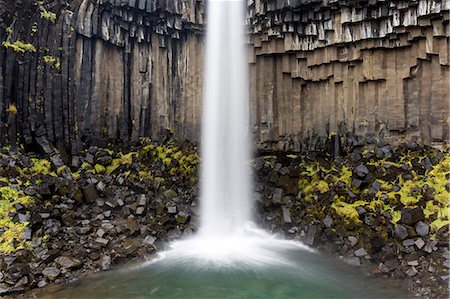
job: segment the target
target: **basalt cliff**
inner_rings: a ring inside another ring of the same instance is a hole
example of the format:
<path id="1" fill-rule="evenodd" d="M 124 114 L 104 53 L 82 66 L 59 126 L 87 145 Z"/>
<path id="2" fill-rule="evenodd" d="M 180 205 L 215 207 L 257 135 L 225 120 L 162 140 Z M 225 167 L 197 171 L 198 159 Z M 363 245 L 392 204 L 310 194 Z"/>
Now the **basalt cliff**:
<path id="1" fill-rule="evenodd" d="M 26 144 L 53 144 L 61 152 L 76 156 L 85 145 L 114 143 L 128 144 L 142 137 L 157 139 L 162 131 L 171 131 L 178 140 L 197 141 L 199 135 L 202 93 L 203 53 L 205 21 L 205 0 L 18 0 L 14 1 L 0 0 L 0 39 L 3 43 L 0 52 L 0 140 L 2 144 L 15 143 L 17 139 Z M 252 129 L 258 149 L 294 151 L 319 148 L 331 136 L 343 143 L 396 141 L 404 140 L 427 144 L 446 142 L 449 137 L 449 38 L 450 0 L 276 0 L 249 0 L 247 21 L 251 90 Z"/>

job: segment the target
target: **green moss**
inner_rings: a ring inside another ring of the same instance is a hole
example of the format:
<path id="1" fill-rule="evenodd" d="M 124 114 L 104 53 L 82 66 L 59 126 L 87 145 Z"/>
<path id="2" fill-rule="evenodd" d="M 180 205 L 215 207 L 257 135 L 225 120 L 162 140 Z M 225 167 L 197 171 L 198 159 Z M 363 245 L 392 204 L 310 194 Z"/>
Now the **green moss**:
<path id="1" fill-rule="evenodd" d="M 35 201 L 30 196 L 26 196 L 23 192 L 18 190 L 12 186 L 6 186 L 4 187 L 0 187 L 0 252 L 5 253 L 10 253 L 16 250 L 24 248 L 30 245 L 23 237 L 23 233 L 28 224 L 29 223 L 16 223 L 10 218 L 10 214 L 16 212 L 14 205 L 16 204 L 20 204 L 26 207 L 32 204 Z"/>
<path id="2" fill-rule="evenodd" d="M 38 174 L 45 175 L 51 175 L 55 176 L 57 175 L 53 172 L 52 172 L 50 160 L 33 158 L 31 159 L 34 165 L 30 168 L 29 169 L 30 174 L 33 175 L 40 175 Z"/>
<path id="3" fill-rule="evenodd" d="M 97 163 L 94 167 L 96 173 L 101 174 L 106 172 L 106 168 L 102 165 L 98 164 Z"/>
<path id="4" fill-rule="evenodd" d="M 61 64 L 60 59 L 52 56 L 47 55 L 43 57 L 45 63 L 50 65 L 56 69 L 60 69 L 61 68 Z"/>
<path id="5" fill-rule="evenodd" d="M 13 43 L 12 43 L 5 41 L 1 44 L 6 48 L 9 48 L 16 52 L 21 53 L 25 53 L 27 52 L 32 53 L 36 52 L 36 50 L 35 46 L 29 43 L 23 43 L 23 42 L 19 40 Z"/>
<path id="6" fill-rule="evenodd" d="M 52 11 L 47 11 L 46 9 L 42 8 L 41 14 L 41 18 L 51 21 L 53 24 L 56 21 L 57 17 L 56 13 L 50 12 Z"/>

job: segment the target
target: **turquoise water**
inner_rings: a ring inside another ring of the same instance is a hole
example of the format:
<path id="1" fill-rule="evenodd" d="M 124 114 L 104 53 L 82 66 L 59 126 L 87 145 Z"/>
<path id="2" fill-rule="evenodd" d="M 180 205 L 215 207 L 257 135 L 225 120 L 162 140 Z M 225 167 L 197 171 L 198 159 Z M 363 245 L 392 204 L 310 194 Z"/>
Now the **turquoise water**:
<path id="1" fill-rule="evenodd" d="M 233 298 L 259 298 L 338 299 L 372 299 L 407 298 L 406 294 L 401 292 L 394 286 L 384 282 L 368 278 L 357 269 L 349 267 L 326 255 L 300 250 L 287 250 L 282 253 L 288 263 L 277 263 L 258 266 L 242 263 L 224 266 L 216 264 L 200 263 L 194 260 L 164 259 L 137 267 L 125 268 L 89 278 L 80 282 L 77 286 L 52 294 L 50 298 L 67 299 L 96 299 L 185 298 L 199 299 L 204 298 L 218 298 L 222 299 Z"/>

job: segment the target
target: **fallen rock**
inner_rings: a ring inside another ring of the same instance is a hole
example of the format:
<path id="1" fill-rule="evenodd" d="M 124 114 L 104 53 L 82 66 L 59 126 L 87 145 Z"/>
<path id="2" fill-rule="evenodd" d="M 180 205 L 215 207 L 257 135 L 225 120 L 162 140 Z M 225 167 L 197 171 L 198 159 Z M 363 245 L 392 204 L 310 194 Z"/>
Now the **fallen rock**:
<path id="1" fill-rule="evenodd" d="M 86 184 L 88 185 L 83 186 L 82 190 L 83 192 L 83 194 L 87 202 L 91 202 L 89 203 L 95 202 L 98 197 L 97 189 L 96 189 L 95 185 L 91 184 Z"/>
<path id="2" fill-rule="evenodd" d="M 57 258 L 54 261 L 62 267 L 67 269 L 74 268 L 80 266 L 81 262 L 78 260 L 74 258 L 66 256 L 61 256 Z"/>
<path id="3" fill-rule="evenodd" d="M 51 279 L 53 279 L 59 276 L 61 272 L 58 268 L 54 267 L 48 267 L 42 270 L 42 275 L 49 277 Z"/>
<path id="4" fill-rule="evenodd" d="M 102 255 L 99 262 L 102 269 L 103 270 L 105 271 L 110 269 L 111 267 L 111 257 L 108 255 Z"/>
<path id="5" fill-rule="evenodd" d="M 187 214 L 181 211 L 176 215 L 175 219 L 176 218 L 177 223 L 184 224 L 188 222 L 190 216 Z"/>
<path id="6" fill-rule="evenodd" d="M 346 257 L 348 258 L 344 258 L 343 261 L 350 265 L 355 267 L 359 267 L 361 264 L 360 259 L 357 257 Z"/>
<path id="7" fill-rule="evenodd" d="M 369 170 L 365 165 L 361 164 L 355 168 L 355 174 L 359 177 L 364 178 L 369 172 Z"/>
<path id="8" fill-rule="evenodd" d="M 361 247 L 361 248 L 358 249 L 354 252 L 355 256 L 360 257 L 366 256 L 367 254 L 366 250 L 365 249 Z"/>
<path id="9" fill-rule="evenodd" d="M 283 196 L 283 190 L 280 188 L 275 188 L 272 195 L 272 202 L 275 203 L 280 204 L 282 202 Z"/>
<path id="10" fill-rule="evenodd" d="M 323 222 L 325 226 L 325 227 L 329 228 L 332 227 L 333 223 L 333 220 L 331 216 L 329 215 L 327 215 L 323 220 Z"/>
<path id="11" fill-rule="evenodd" d="M 358 239 L 357 238 L 353 236 L 349 236 L 348 239 L 350 243 L 350 246 L 353 247 L 356 245 L 357 245 L 358 241 Z"/>
<path id="12" fill-rule="evenodd" d="M 282 213 L 283 223 L 286 224 L 292 223 L 290 209 L 286 206 L 282 206 L 281 209 L 282 209 Z"/>
<path id="13" fill-rule="evenodd" d="M 425 217 L 422 209 L 417 207 L 418 208 L 404 208 L 401 212 L 401 217 L 400 222 L 407 225 L 411 225 L 417 223 L 417 222 L 425 219 Z"/>
<path id="14" fill-rule="evenodd" d="M 423 237 L 429 234 L 430 229 L 429 225 L 423 222 L 424 221 L 418 221 L 415 226 L 415 230 L 417 234 L 418 235 Z"/>

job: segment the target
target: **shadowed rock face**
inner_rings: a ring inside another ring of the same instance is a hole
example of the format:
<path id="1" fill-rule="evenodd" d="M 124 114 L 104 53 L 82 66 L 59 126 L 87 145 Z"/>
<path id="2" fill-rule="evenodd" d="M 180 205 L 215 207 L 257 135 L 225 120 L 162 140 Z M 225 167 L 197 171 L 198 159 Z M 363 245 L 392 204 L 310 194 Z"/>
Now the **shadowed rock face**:
<path id="1" fill-rule="evenodd" d="M 450 0 L 386 1 L 364 0 L 307 1 L 250 0 L 248 18 L 252 117 L 255 139 L 260 149 L 296 150 L 320 146 L 330 134 L 363 137 L 373 141 L 384 140 L 412 139 L 427 144 L 448 139 L 449 89 L 449 61 L 448 56 Z M 35 45 L 36 52 L 17 53 L 11 48 L 2 47 L 0 54 L 0 142 L 6 142 L 16 131 L 26 143 L 32 143 L 35 137 L 44 135 L 60 149 L 76 154 L 85 144 L 134 141 L 143 136 L 157 137 L 162 128 L 170 128 L 178 139 L 198 140 L 202 91 L 204 0 L 98 0 L 47 0 L 41 7 L 31 0 L 23 0 L 14 7 L 8 1 L 0 0 L 0 40 L 12 43 L 18 40 Z M 18 113 L 12 118 L 7 110 L 10 104 L 15 104 Z M 57 13 L 53 21 L 44 11 Z"/>

